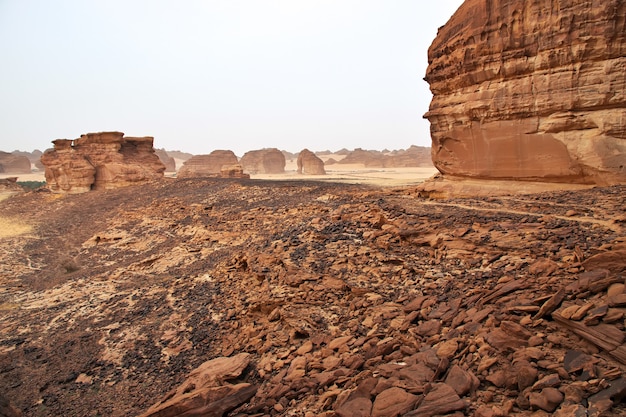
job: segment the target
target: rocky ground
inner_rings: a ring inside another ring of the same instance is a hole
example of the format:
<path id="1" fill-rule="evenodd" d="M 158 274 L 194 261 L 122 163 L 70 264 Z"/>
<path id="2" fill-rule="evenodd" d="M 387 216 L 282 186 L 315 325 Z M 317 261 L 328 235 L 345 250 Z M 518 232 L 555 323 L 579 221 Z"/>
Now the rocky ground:
<path id="1" fill-rule="evenodd" d="M 624 349 L 626 241 L 624 205 L 626 186 L 501 198 L 430 200 L 419 198 L 413 189 L 381 189 L 355 185 L 290 181 L 167 179 L 145 186 L 65 196 L 34 192 L 0 201 L 1 222 L 22 225 L 0 236 L 0 393 L 26 416 L 220 415 L 341 416 L 413 416 L 626 415 L 626 353 Z"/>

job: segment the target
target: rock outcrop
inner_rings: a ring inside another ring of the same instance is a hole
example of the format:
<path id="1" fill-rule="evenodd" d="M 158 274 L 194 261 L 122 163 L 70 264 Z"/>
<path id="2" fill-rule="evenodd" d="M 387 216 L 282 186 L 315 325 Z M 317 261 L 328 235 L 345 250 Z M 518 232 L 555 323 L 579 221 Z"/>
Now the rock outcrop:
<path id="1" fill-rule="evenodd" d="M 164 164 L 165 168 L 165 172 L 176 172 L 176 163 L 174 158 L 168 155 L 168 154 L 165 150 L 161 149 L 156 149 L 155 154 L 159 157 L 160 161 Z"/>
<path id="2" fill-rule="evenodd" d="M 21 155 L 17 155 L 10 153 L 0 151 L 0 173 L 15 174 L 26 174 L 31 172 L 31 163 L 29 159 L 25 156 Z"/>
<path id="3" fill-rule="evenodd" d="M 504 0 L 466 0 L 437 35 L 428 52 L 429 66 L 425 77 L 433 94 L 430 110 L 424 115 L 431 122 L 432 156 L 435 166 L 445 175 L 490 179 L 513 179 L 591 184 L 606 184 L 626 182 L 626 3 L 622 1 L 583 2 L 571 0 L 539 0 L 531 2 Z"/>
<path id="4" fill-rule="evenodd" d="M 256 392 L 257 388 L 253 384 L 242 382 L 234 384 L 229 382 L 239 377 L 249 365 L 251 355 L 247 353 L 241 353 L 232 357 L 222 357 L 207 361 L 197 368 L 193 370 L 181 386 L 167 394 L 164 398 L 139 417 L 175 417 L 183 415 L 187 416 L 221 416 L 250 399 Z"/>
<path id="5" fill-rule="evenodd" d="M 298 174 L 315 175 L 325 175 L 324 162 L 317 156 L 312 152 L 307 149 L 303 149 L 299 154 L 297 160 L 297 170 Z"/>
<path id="6" fill-rule="evenodd" d="M 222 166 L 220 173 L 220 178 L 240 178 L 249 179 L 250 175 L 244 172 L 244 170 L 241 164 L 234 164 L 232 165 L 226 165 Z"/>
<path id="7" fill-rule="evenodd" d="M 255 150 L 247 152 L 242 157 L 240 162 L 245 170 L 251 174 L 280 174 L 285 172 L 286 159 L 284 154 L 276 148 L 269 148 L 267 149 Z"/>
<path id="8" fill-rule="evenodd" d="M 219 177 L 221 173 L 222 167 L 234 165 L 238 164 L 239 162 L 235 154 L 230 150 L 215 150 L 207 155 L 196 155 L 186 161 L 185 162 L 178 172 L 177 177 L 180 178 L 205 177 Z"/>
<path id="9" fill-rule="evenodd" d="M 60 139 L 53 141 L 54 148 L 45 151 L 40 160 L 45 167 L 45 176 L 50 190 L 59 192 L 78 193 L 93 190 L 112 189 L 145 182 L 162 178 L 165 168 L 154 152 L 153 145 L 154 137 L 126 137 L 120 132 L 102 132 L 85 134 L 76 140 Z"/>

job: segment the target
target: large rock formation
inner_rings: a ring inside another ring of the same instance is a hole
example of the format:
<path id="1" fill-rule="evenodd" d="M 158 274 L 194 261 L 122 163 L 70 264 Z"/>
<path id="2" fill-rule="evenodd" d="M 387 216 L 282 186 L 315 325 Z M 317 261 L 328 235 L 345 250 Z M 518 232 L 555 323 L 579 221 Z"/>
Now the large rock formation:
<path id="1" fill-rule="evenodd" d="M 619 0 L 584 2 L 569 0 L 538 0 L 530 2 L 510 0 L 466 0 L 438 34 L 428 51 L 429 65 L 425 79 L 430 85 L 433 96 L 429 111 L 425 116 L 431 122 L 432 156 L 435 166 L 444 174 L 466 177 L 493 179 L 515 179 L 594 184 L 626 182 L 626 2 Z"/>
<path id="2" fill-rule="evenodd" d="M 244 170 L 252 174 L 280 174 L 285 172 L 286 159 L 284 154 L 276 148 L 266 148 L 268 149 L 254 150 L 245 153 L 241 159 L 240 163 L 243 165 Z"/>
<path id="3" fill-rule="evenodd" d="M 165 168 L 153 150 L 153 137 L 126 137 L 120 132 L 87 133 L 76 140 L 60 139 L 53 141 L 54 149 L 46 150 L 40 159 L 45 167 L 45 174 L 48 187 L 53 191 L 76 193 L 84 192 L 93 189 L 111 189 L 149 181 L 162 178 Z"/>
<path id="4" fill-rule="evenodd" d="M 217 177 L 221 175 L 222 167 L 235 165 L 239 163 L 235 154 L 230 150 L 215 150 L 207 155 L 196 155 L 186 161 L 185 162 L 178 172 L 177 177 L 181 178 L 202 177 L 206 176 L 211 177 Z"/>
<path id="5" fill-rule="evenodd" d="M 298 174 L 315 175 L 325 175 L 324 162 L 317 156 L 312 152 L 307 149 L 303 149 L 298 156 L 297 161 L 297 170 Z"/>
<path id="6" fill-rule="evenodd" d="M 0 173 L 21 174 L 26 174 L 31 172 L 31 163 L 29 159 L 25 156 L 21 155 L 17 155 L 10 153 L 0 151 Z"/>

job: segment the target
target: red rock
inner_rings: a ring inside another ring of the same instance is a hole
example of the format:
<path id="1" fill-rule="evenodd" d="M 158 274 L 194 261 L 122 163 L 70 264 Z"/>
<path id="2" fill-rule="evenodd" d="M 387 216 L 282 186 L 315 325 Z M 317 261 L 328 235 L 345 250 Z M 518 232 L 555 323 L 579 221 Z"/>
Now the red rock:
<path id="1" fill-rule="evenodd" d="M 463 396 L 469 393 L 477 388 L 480 382 L 471 372 L 464 370 L 457 365 L 453 365 L 450 369 L 445 379 L 445 383 L 454 389 L 454 390 L 459 396 Z"/>
<path id="2" fill-rule="evenodd" d="M 120 132 L 85 133 L 79 139 L 73 140 L 60 139 L 53 141 L 54 149 L 47 150 L 41 157 L 41 161 L 45 168 L 46 182 L 52 191 L 72 193 L 78 193 L 91 190 L 119 188 L 124 186 L 143 183 L 162 178 L 165 168 L 154 151 L 152 137 L 126 137 Z"/>
<path id="3" fill-rule="evenodd" d="M 431 124 L 433 163 L 445 175 L 493 179 L 518 179 L 601 184 L 626 182 L 624 163 L 626 133 L 623 126 L 626 102 L 622 87 L 626 82 L 623 56 L 626 34 L 622 26 L 626 11 L 620 2 L 593 3 L 564 0 L 557 3 L 547 0 L 531 2 L 507 1 L 467 0 L 439 31 L 428 52 L 429 64 L 426 75 L 433 97 L 427 117 Z"/>
<path id="4" fill-rule="evenodd" d="M 403 389 L 397 387 L 393 387 L 383 391 L 377 395 L 372 408 L 372 417 L 393 417 L 403 415 L 412 409 L 416 403 L 419 397 L 407 392 Z"/>
<path id="5" fill-rule="evenodd" d="M 193 371 L 181 386 L 166 395 L 163 401 L 157 403 L 139 417 L 173 417 L 183 415 L 221 416 L 228 411 L 232 410 L 252 397 L 257 392 L 257 387 L 247 383 L 232 384 L 225 382 L 240 376 L 250 362 L 250 354 L 242 353 L 229 358 L 223 357 L 207 361 Z"/>
<path id="6" fill-rule="evenodd" d="M 312 152 L 307 149 L 303 149 L 300 153 L 297 160 L 297 171 L 299 174 L 314 175 L 324 175 L 326 174 L 323 161 Z"/>
<path id="7" fill-rule="evenodd" d="M 253 174 L 280 174 L 285 172 L 286 159 L 282 152 L 275 148 L 265 148 L 267 149 L 255 150 L 246 152 L 241 158 L 240 162 L 246 172 Z"/>
<path id="8" fill-rule="evenodd" d="M 444 383 L 434 384 L 432 389 L 424 398 L 416 410 L 406 414 L 405 417 L 431 417 L 440 414 L 446 414 L 454 411 L 466 409 L 467 405 L 456 393 L 452 387 Z"/>
<path id="9" fill-rule="evenodd" d="M 540 409 L 549 412 L 554 412 L 559 406 L 563 400 L 564 396 L 558 389 L 549 387 L 543 389 L 539 392 L 531 392 L 529 398 L 530 406 L 534 409 Z"/>
<path id="10" fill-rule="evenodd" d="M 186 161 L 185 162 L 178 172 L 177 177 L 180 178 L 205 177 L 205 176 L 214 177 L 219 176 L 223 167 L 226 166 L 238 165 L 238 160 L 235 154 L 229 150 L 215 150 L 207 155 L 196 155 Z"/>

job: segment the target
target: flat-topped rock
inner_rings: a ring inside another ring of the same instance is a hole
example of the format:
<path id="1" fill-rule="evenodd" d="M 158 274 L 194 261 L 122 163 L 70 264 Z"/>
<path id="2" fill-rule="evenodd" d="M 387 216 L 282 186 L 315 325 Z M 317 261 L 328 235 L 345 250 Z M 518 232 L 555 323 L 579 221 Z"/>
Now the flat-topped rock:
<path id="1" fill-rule="evenodd" d="M 186 161 L 185 162 L 178 172 L 177 177 L 180 178 L 187 178 L 208 176 L 209 177 L 217 177 L 221 175 L 222 167 L 235 165 L 239 163 L 239 162 L 235 154 L 230 150 L 215 150 L 207 155 L 196 155 Z"/>
<path id="2" fill-rule="evenodd" d="M 53 140 L 54 148 L 46 150 L 42 156 L 41 161 L 45 168 L 46 181 L 50 190 L 58 192 L 78 193 L 92 190 L 117 188 L 129 185 L 142 183 L 162 178 L 165 167 L 153 150 L 153 137 L 126 137 L 120 132 L 86 133 L 76 140 L 63 139 Z"/>
<path id="3" fill-rule="evenodd" d="M 26 174 L 31 172 L 31 164 L 29 159 L 25 156 L 21 155 L 17 155 L 10 153 L 0 151 L 0 173 L 17 174 Z"/>

